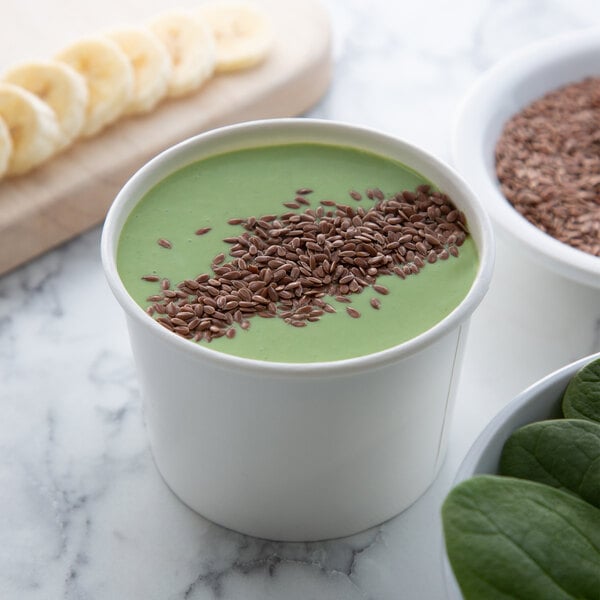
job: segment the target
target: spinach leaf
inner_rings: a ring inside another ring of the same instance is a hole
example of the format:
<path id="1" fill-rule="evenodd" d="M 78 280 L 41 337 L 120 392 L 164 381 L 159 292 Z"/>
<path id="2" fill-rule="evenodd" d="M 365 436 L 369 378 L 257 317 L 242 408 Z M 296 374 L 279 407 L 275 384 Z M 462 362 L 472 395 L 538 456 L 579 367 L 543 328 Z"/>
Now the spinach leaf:
<path id="1" fill-rule="evenodd" d="M 600 588 L 600 510 L 576 497 L 546 485 L 519 479 L 489 475 L 481 475 L 462 482 L 449 493 L 442 507 L 443 526 L 447 553 L 458 583 L 466 600 L 548 599 L 559 600 L 597 600 Z"/>
<path id="2" fill-rule="evenodd" d="M 563 397 L 562 406 L 563 413 L 566 418 L 575 418 L 591 420 L 600 423 L 600 359 L 596 359 L 578 371 L 569 383 Z"/>
<path id="3" fill-rule="evenodd" d="M 600 509 L 600 424 L 579 419 L 563 419 L 537 422 L 522 427 L 513 433 L 504 446 L 500 461 L 500 474 L 534 481 L 572 492 Z"/>

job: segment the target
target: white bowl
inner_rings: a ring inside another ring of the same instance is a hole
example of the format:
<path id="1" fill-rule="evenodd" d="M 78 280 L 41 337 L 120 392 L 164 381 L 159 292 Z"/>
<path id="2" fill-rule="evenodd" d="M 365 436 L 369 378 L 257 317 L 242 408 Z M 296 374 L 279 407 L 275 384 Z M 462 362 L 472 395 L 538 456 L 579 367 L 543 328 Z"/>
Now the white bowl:
<path id="1" fill-rule="evenodd" d="M 255 536 L 283 540 L 312 540 L 348 535 L 384 521 L 412 504 L 432 482 L 442 463 L 470 316 L 485 294 L 491 278 L 494 251 L 491 224 L 471 191 L 454 171 L 416 147 L 372 130 L 326 121 L 302 119 L 283 119 L 235 125 L 205 133 L 167 150 L 142 168 L 120 192 L 107 216 L 102 237 L 102 259 L 108 282 L 125 312 L 144 400 L 146 423 L 157 467 L 172 490 L 188 505 L 218 524 Z M 474 283 L 464 300 L 445 318 L 423 334 L 388 350 L 347 360 L 302 364 L 263 362 L 220 353 L 172 334 L 145 313 L 127 293 L 116 268 L 116 251 L 120 231 L 131 210 L 150 188 L 175 170 L 204 157 L 235 149 L 294 142 L 327 143 L 355 147 L 393 158 L 413 168 L 451 196 L 458 207 L 466 213 L 481 262 Z"/>
<path id="2" fill-rule="evenodd" d="M 467 453 L 458 470 L 453 485 L 479 474 L 498 474 L 501 453 L 505 442 L 516 429 L 533 422 L 562 417 L 561 400 L 567 385 L 579 369 L 596 359 L 600 358 L 600 353 L 596 353 L 569 364 L 548 375 L 525 390 L 516 397 L 495 416 L 478 437 Z M 444 555 L 444 567 L 448 596 L 453 600 L 460 600 L 462 596 L 446 555 Z"/>
<path id="3" fill-rule="evenodd" d="M 497 373 L 503 374 L 500 392 L 508 398 L 558 367 L 600 350 L 600 341 L 596 332 L 600 305 L 600 259 L 564 244 L 544 233 L 521 216 L 503 196 L 495 174 L 494 149 L 506 121 L 525 106 L 551 90 L 590 75 L 600 75 L 600 29 L 588 29 L 539 42 L 513 54 L 487 71 L 468 93 L 459 107 L 452 133 L 452 163 L 471 186 L 491 218 L 496 235 L 496 264 L 490 291 L 478 314 L 478 323 L 486 325 L 475 333 L 489 347 L 495 349 Z"/>
<path id="4" fill-rule="evenodd" d="M 468 94 L 459 107 L 452 134 L 452 155 L 454 165 L 470 184 L 488 211 L 499 234 L 518 246 L 519 252 L 524 251 L 536 262 L 569 279 L 596 288 L 600 288 L 600 258 L 576 249 L 553 238 L 530 223 L 512 207 L 501 192 L 495 173 L 494 148 L 506 121 L 523 108 L 546 93 L 568 83 L 575 82 L 589 76 L 600 76 L 600 29 L 593 28 L 563 35 L 533 44 L 502 61 L 485 73 Z"/>

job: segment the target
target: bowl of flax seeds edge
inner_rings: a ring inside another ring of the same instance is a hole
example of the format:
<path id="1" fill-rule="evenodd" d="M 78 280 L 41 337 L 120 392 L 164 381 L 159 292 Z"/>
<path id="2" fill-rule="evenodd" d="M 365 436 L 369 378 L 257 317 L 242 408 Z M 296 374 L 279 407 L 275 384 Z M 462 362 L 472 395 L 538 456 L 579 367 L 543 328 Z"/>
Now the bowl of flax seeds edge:
<path id="1" fill-rule="evenodd" d="M 600 290 L 600 28 L 589 28 L 538 42 L 508 57 L 486 72 L 467 94 L 458 108 L 452 136 L 453 164 L 472 186 L 490 215 L 499 236 L 499 255 L 506 246 L 519 257 L 521 263 L 525 255 L 538 268 L 546 269 L 572 282 Z"/>
<path id="2" fill-rule="evenodd" d="M 458 108 L 452 134 L 452 158 L 454 166 L 469 184 L 491 218 L 496 236 L 496 265 L 489 292 L 478 313 L 486 327 L 480 334 L 498 357 L 495 375 L 507 398 L 558 367 L 600 350 L 600 29 L 594 28 L 574 32 L 535 43 L 501 61 L 484 74 L 468 92 Z"/>

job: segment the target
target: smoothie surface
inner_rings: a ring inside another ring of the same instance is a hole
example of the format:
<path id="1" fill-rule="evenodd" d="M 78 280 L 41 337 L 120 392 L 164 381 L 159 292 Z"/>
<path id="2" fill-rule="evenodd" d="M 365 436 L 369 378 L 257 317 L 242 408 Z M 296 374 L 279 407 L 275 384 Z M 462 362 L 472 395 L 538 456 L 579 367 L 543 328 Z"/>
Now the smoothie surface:
<path id="1" fill-rule="evenodd" d="M 117 268 L 124 285 L 134 300 L 143 308 L 152 305 L 146 298 L 160 292 L 160 283 L 144 281 L 140 277 L 153 274 L 170 280 L 172 289 L 182 280 L 193 278 L 202 273 L 211 273 L 211 260 L 220 253 L 224 253 L 228 262 L 230 246 L 222 239 L 243 233 L 242 226 L 227 224 L 228 219 L 291 212 L 281 203 L 293 201 L 298 188 L 309 188 L 314 191 L 305 197 L 312 204 L 293 210 L 299 213 L 308 208 L 317 208 L 321 199 L 368 209 L 374 203 L 363 194 L 365 189 L 379 187 L 386 196 L 430 182 L 404 165 L 377 155 L 346 147 L 307 143 L 260 147 L 217 155 L 188 165 L 167 177 L 148 192 L 130 214 L 122 230 L 117 251 Z M 376 282 L 389 288 L 389 295 L 381 296 L 370 288 L 348 296 L 353 304 L 344 304 L 330 297 L 324 297 L 338 312 L 323 315 L 320 320 L 301 328 L 292 327 L 279 318 L 253 317 L 247 332 L 238 328 L 234 338 L 223 337 L 199 343 L 213 350 L 243 357 L 274 362 L 316 362 L 346 359 L 376 352 L 402 343 L 426 331 L 450 313 L 465 298 L 474 280 L 479 265 L 474 241 L 468 236 L 458 256 L 428 264 L 418 273 L 402 279 L 395 275 L 381 275 Z M 350 318 L 345 307 L 350 305 L 361 313 L 361 318 Z M 159 238 L 168 239 L 173 248 L 167 250 L 156 243 Z M 361 201 L 349 197 L 349 190 L 358 190 L 364 195 Z M 375 296 L 382 302 L 377 311 L 369 303 Z M 195 235 L 196 230 L 211 227 L 205 235 Z"/>

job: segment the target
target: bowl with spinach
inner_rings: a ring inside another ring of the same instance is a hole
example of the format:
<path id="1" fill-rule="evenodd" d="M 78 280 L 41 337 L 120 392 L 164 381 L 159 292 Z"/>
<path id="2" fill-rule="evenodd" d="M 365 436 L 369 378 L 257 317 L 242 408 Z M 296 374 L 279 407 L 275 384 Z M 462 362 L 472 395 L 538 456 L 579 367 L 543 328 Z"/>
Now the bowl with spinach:
<path id="1" fill-rule="evenodd" d="M 454 599 L 489 600 L 517 598 L 521 600 L 600 600 L 600 352 L 575 362 L 549 375 L 520 394 L 489 423 L 468 452 L 457 474 L 454 486 L 442 505 L 442 517 L 446 555 L 446 571 L 449 597 Z"/>

